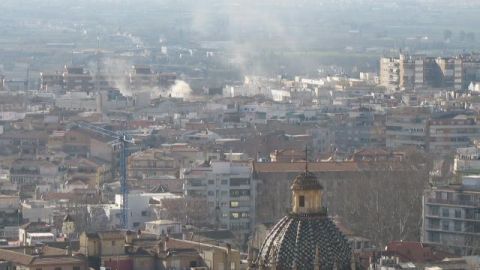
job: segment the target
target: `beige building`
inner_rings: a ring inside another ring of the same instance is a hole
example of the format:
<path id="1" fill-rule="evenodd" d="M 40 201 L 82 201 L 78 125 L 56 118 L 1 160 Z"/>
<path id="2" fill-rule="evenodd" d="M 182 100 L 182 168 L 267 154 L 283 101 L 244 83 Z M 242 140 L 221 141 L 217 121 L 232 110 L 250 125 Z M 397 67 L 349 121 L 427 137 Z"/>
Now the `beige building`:
<path id="1" fill-rule="evenodd" d="M 192 267 L 206 268 L 212 270 L 236 270 L 240 269 L 240 252 L 231 248 L 205 244 L 197 242 L 175 239 L 165 236 L 143 233 L 138 233 L 118 231 L 105 231 L 107 232 L 87 233 L 83 233 L 80 237 L 80 248 L 79 252 L 89 258 L 89 266 L 96 269 L 101 266 L 110 267 L 113 269 L 131 270 L 138 269 L 146 270 L 167 269 L 188 269 Z"/>
<path id="2" fill-rule="evenodd" d="M 131 178 L 143 179 L 147 178 L 158 177 L 165 175 L 178 175 L 178 168 L 176 167 L 175 160 L 167 155 L 162 151 L 158 149 L 149 149 L 142 152 L 138 152 L 131 155 L 128 160 L 128 176 Z"/>
<path id="3" fill-rule="evenodd" d="M 0 249 L 0 261 L 8 261 L 13 267 L 13 269 L 30 270 L 88 270 L 87 261 L 83 255 L 73 255 L 67 251 L 67 252 L 63 249 L 54 248 L 52 247 L 45 246 L 43 247 L 22 247 L 6 248 Z"/>
<path id="4" fill-rule="evenodd" d="M 475 54 L 461 55 L 454 57 L 438 57 L 436 58 L 423 55 L 415 55 L 401 54 L 397 57 L 384 57 L 380 59 L 380 84 L 391 91 L 402 90 L 409 90 L 434 87 L 433 88 L 441 87 L 449 89 L 460 90 L 467 89 L 471 82 L 479 81 L 480 77 L 480 56 Z"/>

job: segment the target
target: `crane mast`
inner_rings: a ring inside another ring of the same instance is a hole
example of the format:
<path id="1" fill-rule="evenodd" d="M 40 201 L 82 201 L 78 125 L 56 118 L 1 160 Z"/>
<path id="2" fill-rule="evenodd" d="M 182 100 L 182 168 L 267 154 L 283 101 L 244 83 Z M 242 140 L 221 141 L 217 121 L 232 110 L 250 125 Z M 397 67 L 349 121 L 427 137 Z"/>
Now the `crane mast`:
<path id="1" fill-rule="evenodd" d="M 124 132 L 115 132 L 95 125 L 84 121 L 79 121 L 75 123 L 77 127 L 88 130 L 100 135 L 107 137 L 112 138 L 114 143 L 115 142 L 120 145 L 119 154 L 119 169 L 120 191 L 122 195 L 121 221 L 121 225 L 123 229 L 128 229 L 128 195 L 127 172 L 127 162 L 128 154 L 127 143 L 134 143 L 133 140 L 129 139 Z"/>

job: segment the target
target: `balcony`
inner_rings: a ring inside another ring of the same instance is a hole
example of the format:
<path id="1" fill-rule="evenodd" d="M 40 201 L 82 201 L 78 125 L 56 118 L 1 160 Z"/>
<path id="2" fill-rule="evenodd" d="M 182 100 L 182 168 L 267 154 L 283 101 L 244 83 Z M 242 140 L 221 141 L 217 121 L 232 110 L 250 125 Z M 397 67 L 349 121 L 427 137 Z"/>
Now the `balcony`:
<path id="1" fill-rule="evenodd" d="M 427 198 L 427 200 L 426 200 L 428 204 L 435 204 L 448 205 L 462 207 L 480 207 L 480 202 L 469 201 L 465 200 L 453 200 L 443 199 L 431 198 Z"/>

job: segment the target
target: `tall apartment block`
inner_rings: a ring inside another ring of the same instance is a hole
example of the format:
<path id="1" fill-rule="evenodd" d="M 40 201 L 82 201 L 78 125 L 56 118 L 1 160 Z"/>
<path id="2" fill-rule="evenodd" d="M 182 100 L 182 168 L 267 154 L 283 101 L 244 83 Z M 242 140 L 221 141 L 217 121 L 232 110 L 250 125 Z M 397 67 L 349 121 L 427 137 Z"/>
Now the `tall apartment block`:
<path id="1" fill-rule="evenodd" d="M 419 148 L 433 153 L 444 154 L 450 153 L 461 147 L 469 146 L 480 134 L 480 125 L 475 117 L 465 112 L 432 112 L 430 108 L 420 107 L 403 107 L 391 109 L 387 112 L 386 123 L 386 145 L 388 148 L 411 147 Z"/>
<path id="2" fill-rule="evenodd" d="M 384 86 L 390 91 L 419 89 L 426 88 L 436 88 L 440 87 L 455 90 L 462 90 L 467 89 L 471 82 L 480 80 L 480 55 L 472 54 L 466 54 L 453 57 L 431 57 L 423 55 L 415 55 L 401 54 L 397 57 L 384 57 L 380 59 L 380 84 Z"/>
<path id="3" fill-rule="evenodd" d="M 186 198 L 193 197 L 207 198 L 210 215 L 214 217 L 212 221 L 213 225 L 218 225 L 219 228 L 231 230 L 235 232 L 249 233 L 255 224 L 255 199 L 256 187 L 252 177 L 253 170 L 251 162 L 237 161 L 213 161 L 208 164 L 204 164 L 195 168 L 187 170 L 182 173 L 182 177 L 184 180 L 184 193 Z"/>
<path id="4" fill-rule="evenodd" d="M 442 246 L 450 250 L 459 255 L 467 255 L 480 252 L 480 203 L 478 199 L 480 196 L 480 188 L 462 184 L 443 187 L 436 187 L 425 191 L 423 202 L 423 219 L 422 242 Z"/>

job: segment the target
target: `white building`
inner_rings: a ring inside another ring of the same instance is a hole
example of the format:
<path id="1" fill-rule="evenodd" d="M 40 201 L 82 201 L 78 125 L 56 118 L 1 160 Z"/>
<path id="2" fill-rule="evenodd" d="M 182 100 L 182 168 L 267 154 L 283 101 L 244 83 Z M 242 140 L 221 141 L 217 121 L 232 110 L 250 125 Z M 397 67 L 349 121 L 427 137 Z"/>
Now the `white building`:
<path id="1" fill-rule="evenodd" d="M 184 180 L 184 191 L 186 197 L 199 197 L 207 199 L 209 208 L 211 215 L 215 217 L 212 221 L 212 225 L 216 225 L 220 228 L 234 231 L 247 232 L 253 229 L 255 222 L 255 200 L 256 186 L 252 176 L 252 166 L 250 162 L 242 161 L 234 161 L 230 162 L 224 161 L 213 161 L 208 165 L 204 165 L 182 172 L 181 176 Z"/>
<path id="2" fill-rule="evenodd" d="M 51 205 L 47 201 L 35 200 L 29 200 L 31 201 L 26 201 L 21 204 L 23 219 L 31 222 L 38 221 L 42 221 L 48 223 L 53 223 L 54 219 L 54 215 L 55 207 Z"/>
<path id="3" fill-rule="evenodd" d="M 145 231 L 149 233 L 160 235 L 181 234 L 182 232 L 182 224 L 179 222 L 174 221 L 170 220 L 157 220 L 153 221 L 147 222 L 145 224 Z"/>
<path id="4" fill-rule="evenodd" d="M 128 207 L 127 211 L 128 219 L 128 229 L 137 230 L 143 228 L 145 222 L 156 220 L 159 218 L 154 208 L 150 204 L 150 200 L 160 201 L 167 198 L 181 198 L 180 196 L 170 193 L 144 193 L 132 191 L 128 195 Z M 122 217 L 121 212 L 122 214 L 123 198 L 122 194 L 115 194 L 115 204 L 93 205 L 89 206 L 89 211 L 91 218 L 95 219 L 95 217 L 100 211 L 103 218 L 106 218 L 106 224 L 104 224 L 107 229 L 121 228 Z"/>
<path id="5" fill-rule="evenodd" d="M 480 173 L 480 148 L 476 147 L 458 148 L 454 161 L 454 171 L 457 173 L 467 174 L 474 173 Z"/>
<path id="6" fill-rule="evenodd" d="M 480 179 L 471 178 L 463 180 L 460 184 L 429 188 L 425 191 L 423 199 L 423 223 L 421 241 L 424 243 L 441 246 L 448 249 L 458 255 L 468 255 L 478 250 L 478 244 L 480 240 L 480 203 L 478 199 L 480 196 Z"/>
<path id="7" fill-rule="evenodd" d="M 70 111 L 90 111 L 92 112 L 97 111 L 97 102 L 96 97 L 92 94 L 84 92 L 67 92 L 66 94 L 55 98 L 55 104 L 56 107 Z"/>

